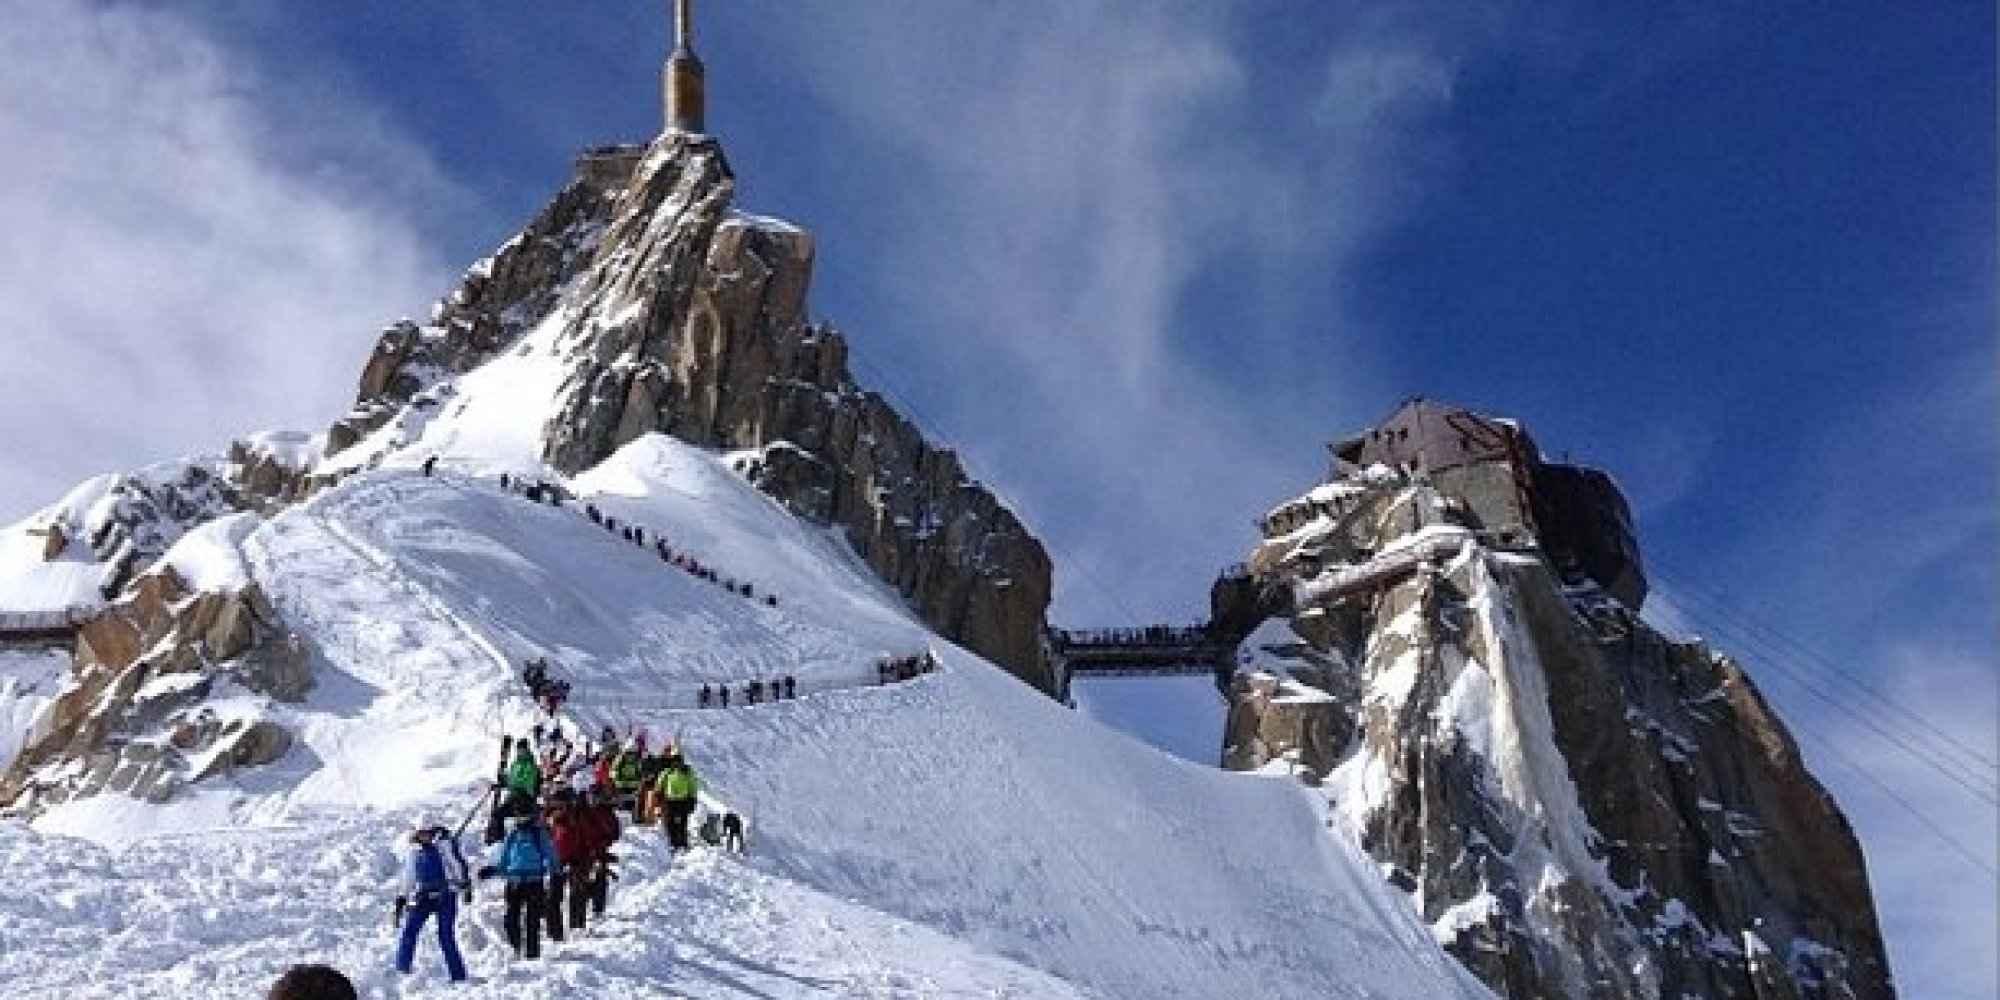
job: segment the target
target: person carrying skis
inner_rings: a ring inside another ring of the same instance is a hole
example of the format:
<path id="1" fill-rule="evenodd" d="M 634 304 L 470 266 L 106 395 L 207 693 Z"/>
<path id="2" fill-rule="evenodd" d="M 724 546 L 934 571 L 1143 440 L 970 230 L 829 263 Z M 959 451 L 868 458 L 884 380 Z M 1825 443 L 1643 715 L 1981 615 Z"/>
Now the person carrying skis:
<path id="1" fill-rule="evenodd" d="M 657 782 L 658 793 L 664 804 L 662 824 L 671 848 L 677 852 L 688 849 L 688 822 L 695 808 L 700 783 L 677 749 L 669 755 Z"/>
<path id="2" fill-rule="evenodd" d="M 626 805 L 634 813 L 635 821 L 642 806 L 639 793 L 643 779 L 644 757 L 643 743 L 635 738 L 632 743 L 619 751 L 612 761 L 610 770 L 611 782 L 621 803 Z"/>
<path id="3" fill-rule="evenodd" d="M 469 901 L 471 894 L 466 865 L 455 836 L 445 826 L 423 819 L 409 836 L 412 846 L 404 862 L 399 894 L 395 901 L 395 916 L 401 926 L 394 966 L 400 973 L 411 974 L 418 937 L 426 920 L 436 916 L 438 939 L 450 980 L 462 983 L 468 976 L 455 938 L 455 922 L 461 894 Z"/>
<path id="4" fill-rule="evenodd" d="M 546 881 L 559 866 L 554 845 L 536 810 L 531 809 L 524 814 L 509 818 L 509 831 L 489 863 L 479 871 L 480 878 L 501 877 L 505 882 L 505 934 L 517 957 L 533 960 L 539 959 Z"/>

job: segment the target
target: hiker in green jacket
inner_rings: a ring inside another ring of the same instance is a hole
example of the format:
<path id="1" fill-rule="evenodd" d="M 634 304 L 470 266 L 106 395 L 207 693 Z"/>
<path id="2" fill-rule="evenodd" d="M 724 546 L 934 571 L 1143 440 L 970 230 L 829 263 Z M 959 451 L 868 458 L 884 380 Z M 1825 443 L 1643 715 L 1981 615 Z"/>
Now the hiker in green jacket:
<path id="1" fill-rule="evenodd" d="M 517 798 L 523 798 L 532 803 L 539 794 L 542 778 L 540 767 L 535 758 L 534 751 L 529 742 L 524 740 L 516 743 L 515 755 L 506 772 L 505 784 L 507 791 Z"/>
<path id="2" fill-rule="evenodd" d="M 632 811 L 635 823 L 639 822 L 640 798 L 639 792 L 643 783 L 643 773 L 644 753 L 642 745 L 635 739 L 632 743 L 619 750 L 611 762 L 610 777 L 620 803 Z"/>
<path id="3" fill-rule="evenodd" d="M 656 786 L 664 806 L 662 825 L 672 849 L 677 852 L 689 848 L 688 823 L 696 804 L 699 782 L 695 774 L 677 750 L 669 753 L 665 767 L 660 774 Z"/>

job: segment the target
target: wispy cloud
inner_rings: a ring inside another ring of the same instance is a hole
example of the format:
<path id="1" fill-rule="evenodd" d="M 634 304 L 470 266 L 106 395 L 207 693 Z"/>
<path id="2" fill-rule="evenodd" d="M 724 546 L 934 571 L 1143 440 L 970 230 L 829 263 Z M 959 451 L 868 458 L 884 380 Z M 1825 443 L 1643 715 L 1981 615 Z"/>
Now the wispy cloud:
<path id="1" fill-rule="evenodd" d="M 1992 943 L 2000 933 L 2000 828 L 1991 798 L 1997 791 L 1992 770 L 1974 761 L 1992 761 L 2000 742 L 1995 720 L 2000 701 L 1991 649 L 1915 641 L 1897 644 L 1884 665 L 1885 696 L 1924 720 L 1922 726 L 1902 721 L 1900 711 L 1871 709 L 1870 724 L 1802 707 L 1794 715 L 1794 724 L 1806 736 L 1805 753 L 1856 827 L 1865 848 L 1878 911 L 1887 932 L 1892 967 L 1906 995 L 1961 1000 L 1990 997 L 1995 975 Z M 1926 755 L 1960 762 L 1955 780 L 1879 735 L 1881 728 L 1925 750 Z M 1965 786 L 1983 787 L 1984 798 Z"/>
<path id="2" fill-rule="evenodd" d="M 429 252 L 408 206 L 455 197 L 419 148 L 387 132 L 365 113 L 322 101 L 273 107 L 270 96 L 284 92 L 170 10 L 68 0 L 39 0 L 11 8 L 0 29 L 0 149 L 0 218 L 0 338 L 9 360 L 0 370 L 0 424 L 14 429 L 0 460 L 0 520 L 18 517 L 86 475 L 219 448 L 235 433 L 272 426 L 318 428 L 344 407 L 375 331 L 398 310 L 416 310 L 439 291 L 448 272 Z"/>
<path id="3" fill-rule="evenodd" d="M 1060 608 L 1069 618 L 1120 618 L 1178 607 L 1195 613 L 1206 595 L 1187 587 L 1247 548 L 1250 517 L 1308 484 L 1320 471 L 1319 441 L 1380 410 L 1375 350 L 1340 307 L 1346 267 L 1421 192 L 1439 142 L 1426 128 L 1450 99 L 1456 66 L 1435 41 L 1386 17 L 1318 46 L 1304 88 L 1253 87 L 1260 68 L 1219 6 L 1078 4 L 842 4 L 843 36 L 869 39 L 866 50 L 814 45 L 813 11 L 794 26 L 795 54 L 835 111 L 906 155 L 915 184 L 879 194 L 895 227 L 878 245 L 846 250 L 869 255 L 882 299 L 897 303 L 857 339 L 909 360 L 898 372 L 978 372 L 977 379 L 952 376 L 936 430 L 981 444 L 976 472 L 996 482 L 1063 557 Z M 1191 315 L 1231 314 L 1228 336 L 1187 328 Z M 1247 119 L 1286 121 L 1276 131 L 1239 128 Z"/>

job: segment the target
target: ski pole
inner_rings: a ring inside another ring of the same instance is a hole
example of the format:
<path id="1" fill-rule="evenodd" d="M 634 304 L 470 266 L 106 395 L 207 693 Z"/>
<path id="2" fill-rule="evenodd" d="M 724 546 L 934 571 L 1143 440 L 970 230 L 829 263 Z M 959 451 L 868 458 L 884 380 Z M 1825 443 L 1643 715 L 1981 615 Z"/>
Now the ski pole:
<path id="1" fill-rule="evenodd" d="M 481 807 L 496 794 L 497 788 L 490 785 L 486 792 L 482 794 L 455 829 L 453 835 L 455 839 L 462 836 L 471 821 L 478 813 Z"/>

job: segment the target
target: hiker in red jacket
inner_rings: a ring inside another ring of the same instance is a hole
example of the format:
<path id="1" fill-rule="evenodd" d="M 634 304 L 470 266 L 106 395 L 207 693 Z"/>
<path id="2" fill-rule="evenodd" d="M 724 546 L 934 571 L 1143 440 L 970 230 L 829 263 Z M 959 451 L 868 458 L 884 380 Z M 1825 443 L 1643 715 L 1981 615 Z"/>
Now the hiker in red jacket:
<path id="1" fill-rule="evenodd" d="M 600 788 L 586 801 L 577 805 L 571 821 L 572 855 L 576 860 L 569 863 L 570 874 L 568 906 L 569 926 L 574 929 L 585 928 L 586 908 L 599 917 L 605 912 L 610 876 L 609 867 L 613 859 L 611 850 L 622 830 L 608 791 Z"/>
<path id="2" fill-rule="evenodd" d="M 548 878 L 544 910 L 549 940 L 559 942 L 564 939 L 563 903 L 566 893 L 571 899 L 569 910 L 573 917 L 580 916 L 583 891 L 579 886 L 578 873 L 583 870 L 586 857 L 580 821 L 581 810 L 573 796 L 566 789 L 556 792 L 555 802 L 548 811 L 546 819 L 558 863 Z M 580 920 L 572 919 L 569 926 L 580 930 L 584 926 Z"/>

